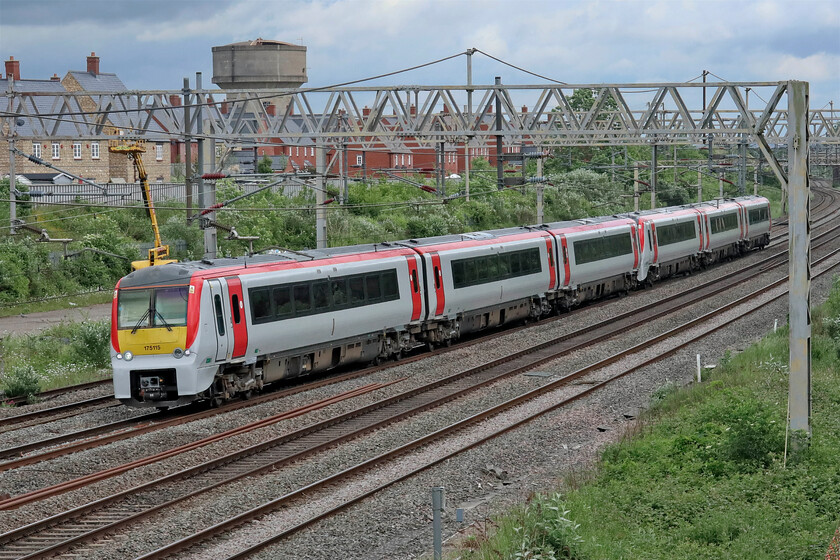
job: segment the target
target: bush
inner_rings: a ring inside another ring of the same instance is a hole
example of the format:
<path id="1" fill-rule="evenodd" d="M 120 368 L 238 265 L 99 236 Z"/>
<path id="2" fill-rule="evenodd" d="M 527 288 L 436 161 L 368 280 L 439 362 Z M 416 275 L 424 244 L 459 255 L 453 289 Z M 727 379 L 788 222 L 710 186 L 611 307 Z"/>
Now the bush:
<path id="1" fill-rule="evenodd" d="M 40 380 L 38 375 L 33 366 L 26 364 L 11 367 L 2 380 L 2 386 L 5 396 L 10 398 L 19 397 L 30 397 L 40 392 Z"/>
<path id="2" fill-rule="evenodd" d="M 80 361 L 94 367 L 107 367 L 110 362 L 110 354 L 109 349 L 110 335 L 109 324 L 104 321 L 84 321 L 78 325 L 73 343 L 74 352 Z"/>

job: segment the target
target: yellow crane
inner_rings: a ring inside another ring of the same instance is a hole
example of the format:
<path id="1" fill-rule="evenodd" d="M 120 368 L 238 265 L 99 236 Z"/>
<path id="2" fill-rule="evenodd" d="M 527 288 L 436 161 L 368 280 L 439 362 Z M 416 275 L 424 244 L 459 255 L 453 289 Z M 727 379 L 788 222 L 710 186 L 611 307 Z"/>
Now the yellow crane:
<path id="1" fill-rule="evenodd" d="M 110 140 L 108 148 L 109 152 L 124 154 L 131 159 L 136 170 L 140 181 L 144 205 L 152 225 L 155 247 L 148 250 L 148 260 L 132 261 L 132 269 L 135 270 L 151 266 L 161 265 L 178 261 L 174 259 L 168 259 L 170 249 L 168 245 L 162 245 L 160 233 L 146 171 L 140 155 L 146 151 L 145 140 Z"/>

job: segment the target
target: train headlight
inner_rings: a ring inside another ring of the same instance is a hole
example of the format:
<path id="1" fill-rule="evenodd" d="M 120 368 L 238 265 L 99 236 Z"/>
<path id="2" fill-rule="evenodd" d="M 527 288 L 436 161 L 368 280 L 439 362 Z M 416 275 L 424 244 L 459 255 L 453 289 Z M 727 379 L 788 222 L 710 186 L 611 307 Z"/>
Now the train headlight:
<path id="1" fill-rule="evenodd" d="M 173 354 L 174 358 L 178 359 L 182 358 L 185 354 L 184 350 L 183 350 L 179 348 L 175 348 L 173 352 Z"/>
<path id="2" fill-rule="evenodd" d="M 117 358 L 115 359 L 121 360 L 123 359 L 123 355 L 121 353 L 117 353 L 115 357 Z"/>
<path id="3" fill-rule="evenodd" d="M 190 349 L 186 349 L 184 352 L 185 357 L 186 356 L 190 356 L 192 353 Z"/>
<path id="4" fill-rule="evenodd" d="M 128 351 L 126 351 L 123 355 L 125 361 L 130 361 L 132 360 L 134 356 L 132 352 Z"/>

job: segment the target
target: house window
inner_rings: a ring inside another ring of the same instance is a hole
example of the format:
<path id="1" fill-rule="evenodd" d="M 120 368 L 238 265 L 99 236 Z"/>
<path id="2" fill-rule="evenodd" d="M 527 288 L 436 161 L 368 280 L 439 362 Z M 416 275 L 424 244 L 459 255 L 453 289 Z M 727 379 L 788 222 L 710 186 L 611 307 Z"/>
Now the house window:
<path id="1" fill-rule="evenodd" d="M 100 157 L 100 147 L 98 142 L 92 142 L 90 146 L 91 150 L 91 158 L 94 159 L 99 159 Z"/>
<path id="2" fill-rule="evenodd" d="M 401 159 L 401 163 L 400 164 L 404 166 L 405 164 L 405 154 L 401 154 L 400 159 Z"/>
<path id="3" fill-rule="evenodd" d="M 296 146 L 295 149 L 295 156 L 299 156 L 300 155 L 299 150 L 299 146 Z"/>
<path id="4" fill-rule="evenodd" d="M 32 147 L 32 155 L 35 157 L 40 158 L 41 156 L 41 144 L 39 143 L 33 142 Z"/>
<path id="5" fill-rule="evenodd" d="M 56 142 L 52 142 L 52 159 L 56 160 L 60 159 L 60 143 Z"/>
<path id="6" fill-rule="evenodd" d="M 407 163 L 410 167 L 412 163 L 411 160 L 411 154 L 409 154 L 407 158 Z"/>
<path id="7" fill-rule="evenodd" d="M 163 159 L 163 145 L 161 144 L 156 144 L 155 147 L 155 152 L 156 160 L 158 161 L 162 161 Z"/>
<path id="8" fill-rule="evenodd" d="M 79 142 L 74 142 L 72 146 L 73 152 L 73 156 L 74 160 L 82 159 L 81 158 L 81 143 Z"/>
<path id="9" fill-rule="evenodd" d="M 361 166 L 363 163 L 363 159 L 362 155 L 357 155 L 356 158 L 356 165 Z"/>

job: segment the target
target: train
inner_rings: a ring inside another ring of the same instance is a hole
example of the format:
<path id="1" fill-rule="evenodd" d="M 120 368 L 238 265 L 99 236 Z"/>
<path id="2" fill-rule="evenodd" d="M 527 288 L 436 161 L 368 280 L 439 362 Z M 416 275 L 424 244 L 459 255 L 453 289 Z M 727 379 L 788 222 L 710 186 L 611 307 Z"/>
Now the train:
<path id="1" fill-rule="evenodd" d="M 115 397 L 130 407 L 174 408 L 201 399 L 216 405 L 233 398 L 246 397 L 275 381 L 324 372 L 355 362 L 377 364 L 423 347 L 449 345 L 465 335 L 560 313 L 590 301 L 626 293 L 670 276 L 687 273 L 768 245 L 771 227 L 770 202 L 761 196 L 745 196 L 711 202 L 543 224 L 333 248 L 174 263 L 139 269 L 122 278 L 114 289 L 111 319 L 111 357 Z"/>

